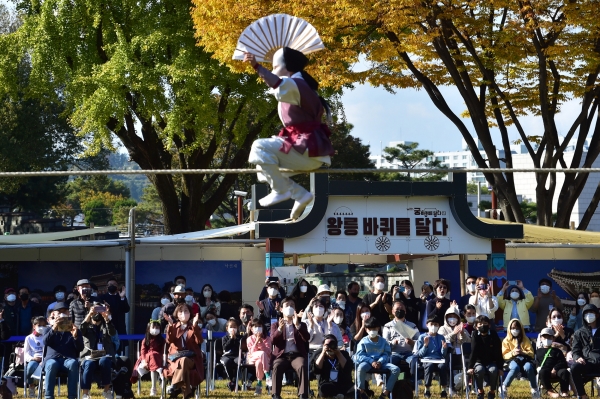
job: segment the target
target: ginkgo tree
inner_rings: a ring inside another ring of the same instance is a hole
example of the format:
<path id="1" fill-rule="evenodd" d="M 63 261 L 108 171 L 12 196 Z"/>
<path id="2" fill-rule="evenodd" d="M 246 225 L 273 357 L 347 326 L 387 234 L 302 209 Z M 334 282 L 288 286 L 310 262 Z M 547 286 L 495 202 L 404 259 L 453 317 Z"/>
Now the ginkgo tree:
<path id="1" fill-rule="evenodd" d="M 510 147 L 515 141 L 523 142 L 535 168 L 591 167 L 600 152 L 600 124 L 598 120 L 600 56 L 600 7 L 598 1 L 582 0 L 423 0 L 285 0 L 194 0 L 192 12 L 198 43 L 235 70 L 242 70 L 247 66 L 231 59 L 239 35 L 246 26 L 258 18 L 275 13 L 285 13 L 304 18 L 317 28 L 326 46 L 325 50 L 310 56 L 318 60 L 309 67 L 310 72 L 323 84 L 334 87 L 366 82 L 391 89 L 420 88 L 425 90 L 434 104 L 454 125 L 466 142 L 478 167 L 500 168 L 501 164 L 492 137 L 493 129 L 497 129 L 502 137 L 498 147 L 504 150 L 506 168 L 514 167 Z M 556 173 L 540 172 L 536 174 L 536 197 L 538 224 L 552 225 L 552 200 L 558 195 L 557 227 L 567 227 L 574 206 L 588 178 L 588 173 L 566 174 L 563 187 L 557 187 Z M 496 193 L 507 220 L 526 222 L 517 199 L 513 173 L 484 173 Z M 579 109 L 570 118 L 570 128 L 564 132 L 559 132 L 556 119 L 562 105 L 569 100 L 577 101 Z M 461 115 L 453 111 L 439 88 L 454 85 L 462 97 L 466 109 Z M 599 186 L 578 228 L 585 229 L 596 209 L 600 196 Z M 542 120 L 543 132 L 529 131 L 523 122 L 525 115 Z M 356 73 L 351 67 L 363 56 L 372 67 Z M 574 142 L 575 148 L 571 162 L 565 161 L 565 151 Z M 480 153 L 475 139 L 484 147 L 485 155 Z"/>

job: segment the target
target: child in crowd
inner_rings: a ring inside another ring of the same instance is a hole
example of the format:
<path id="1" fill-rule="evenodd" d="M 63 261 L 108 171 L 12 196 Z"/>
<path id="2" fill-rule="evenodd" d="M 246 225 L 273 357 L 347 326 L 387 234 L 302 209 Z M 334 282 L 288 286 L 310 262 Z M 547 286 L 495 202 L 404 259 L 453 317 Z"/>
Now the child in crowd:
<path id="1" fill-rule="evenodd" d="M 502 343 L 502 354 L 505 361 L 509 363 L 509 371 L 505 378 L 503 390 L 510 386 L 512 381 L 518 372 L 527 377 L 530 383 L 532 398 L 539 398 L 539 393 L 536 379 L 537 375 L 535 365 L 533 364 L 534 350 L 531 342 L 525 334 L 524 326 L 519 320 L 515 318 L 508 323 L 508 328 L 507 335 Z"/>
<path id="2" fill-rule="evenodd" d="M 541 347 L 536 350 L 535 360 L 539 368 L 539 378 L 541 387 L 545 388 L 548 394 L 551 398 L 564 397 L 568 397 L 569 393 L 570 375 L 566 358 L 561 350 L 553 346 L 554 338 L 554 330 L 551 328 L 544 328 L 541 332 Z M 560 386 L 560 394 L 555 391 L 550 383 L 551 377 L 558 377 Z"/>
<path id="3" fill-rule="evenodd" d="M 247 364 L 254 364 L 256 370 L 257 384 L 255 391 L 255 395 L 260 395 L 262 392 L 262 381 L 263 377 L 266 377 L 266 382 L 269 387 L 271 385 L 270 366 L 270 362 L 272 349 L 272 341 L 263 330 L 263 326 L 259 318 L 254 318 L 252 324 L 252 335 L 249 336 L 246 341 L 248 350 Z"/>
<path id="4" fill-rule="evenodd" d="M 439 329 L 438 334 L 444 336 L 447 343 L 448 348 L 446 356 L 446 361 L 451 374 L 450 364 L 454 370 L 462 368 L 462 360 L 461 356 L 463 343 L 470 343 L 472 337 L 464 328 L 461 322 L 459 308 L 452 306 L 446 311 L 445 318 L 445 324 Z M 450 395 L 454 396 L 454 386 L 452 373 L 450 376 Z"/>
<path id="5" fill-rule="evenodd" d="M 490 322 L 488 317 L 483 315 L 478 315 L 475 321 L 475 325 L 476 331 L 473 332 L 471 354 L 467 373 L 474 375 L 477 391 L 477 399 L 484 399 L 484 377 L 487 377 L 489 389 L 487 399 L 494 399 L 497 388 L 499 371 L 500 373 L 504 362 L 502 355 L 502 344 L 496 331 L 490 329 Z"/>
<path id="6" fill-rule="evenodd" d="M 32 325 L 33 325 L 31 334 L 25 338 L 24 349 L 24 359 L 27 365 L 26 372 L 26 378 L 29 389 L 28 392 L 29 397 L 34 397 L 38 394 L 36 394 L 32 376 L 41 363 L 44 346 L 43 337 L 48 329 L 47 325 L 47 321 L 45 317 L 40 316 L 32 318 Z"/>
<path id="7" fill-rule="evenodd" d="M 235 391 L 235 384 L 237 372 L 237 360 L 240 352 L 242 336 L 238 332 L 238 323 L 233 317 L 227 321 L 225 326 L 227 334 L 222 339 L 223 354 L 221 360 L 224 366 L 230 381 L 228 384 L 230 391 Z"/>
<path id="8" fill-rule="evenodd" d="M 150 396 L 156 396 L 157 392 L 157 381 L 159 377 L 162 381 L 163 375 L 163 358 L 165 343 L 165 339 L 161 333 L 161 324 L 159 320 L 150 320 L 147 326 L 145 336 L 140 345 L 140 352 L 131 377 L 131 382 L 135 384 L 140 377 L 150 372 L 152 385 L 150 391 Z"/>
<path id="9" fill-rule="evenodd" d="M 417 341 L 416 353 L 419 359 L 425 359 L 444 360 L 447 352 L 447 343 L 443 335 L 438 334 L 440 324 L 440 320 L 435 317 L 430 317 L 427 321 L 428 332 L 421 335 Z M 448 369 L 445 361 L 441 363 L 423 362 L 424 371 L 425 397 L 430 399 L 431 395 L 430 388 L 433 378 L 433 373 L 437 371 L 440 379 L 441 391 L 440 398 L 448 398 L 446 390 L 448 383 Z"/>
<path id="10" fill-rule="evenodd" d="M 464 323 L 463 324 L 463 328 L 472 336 L 473 332 L 475 328 L 474 325 L 476 317 L 476 309 L 474 305 L 468 304 L 467 304 L 464 309 L 464 314 L 466 322 Z"/>

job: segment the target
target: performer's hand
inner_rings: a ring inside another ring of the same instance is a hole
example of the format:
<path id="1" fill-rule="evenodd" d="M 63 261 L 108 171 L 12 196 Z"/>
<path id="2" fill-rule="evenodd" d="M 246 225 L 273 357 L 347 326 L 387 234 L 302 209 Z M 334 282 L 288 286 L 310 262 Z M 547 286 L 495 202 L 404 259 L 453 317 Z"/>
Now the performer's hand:
<path id="1" fill-rule="evenodd" d="M 254 67 L 257 65 L 257 62 L 254 54 L 250 53 L 244 53 L 244 62 L 249 62 L 253 68 Z"/>

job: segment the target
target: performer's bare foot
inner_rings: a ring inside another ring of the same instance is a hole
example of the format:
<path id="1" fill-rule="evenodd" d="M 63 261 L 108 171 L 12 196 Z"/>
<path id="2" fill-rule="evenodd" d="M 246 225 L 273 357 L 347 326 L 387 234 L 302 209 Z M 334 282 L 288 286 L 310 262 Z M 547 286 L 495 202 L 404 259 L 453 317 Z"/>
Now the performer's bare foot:
<path id="1" fill-rule="evenodd" d="M 291 198 L 291 193 L 292 192 L 288 191 L 284 193 L 278 193 L 274 191 L 272 191 L 272 192 L 258 201 L 261 206 L 263 207 L 267 207 L 287 200 Z"/>
<path id="2" fill-rule="evenodd" d="M 292 209 L 290 217 L 294 220 L 298 219 L 302 214 L 307 205 L 312 201 L 314 197 L 310 192 L 306 192 L 300 199 L 296 200 Z"/>

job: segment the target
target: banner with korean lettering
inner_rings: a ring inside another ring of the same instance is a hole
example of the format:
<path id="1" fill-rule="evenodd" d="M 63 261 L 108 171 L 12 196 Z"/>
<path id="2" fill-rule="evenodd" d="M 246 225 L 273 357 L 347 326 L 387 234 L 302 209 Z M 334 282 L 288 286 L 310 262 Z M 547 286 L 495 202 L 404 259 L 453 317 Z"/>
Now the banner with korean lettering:
<path id="1" fill-rule="evenodd" d="M 316 229 L 304 236 L 285 240 L 285 250 L 289 253 L 338 253 L 369 254 L 486 254 L 491 252 L 491 244 L 489 239 L 478 238 L 463 230 L 453 217 L 447 197 L 339 197 L 331 196 L 329 200 L 327 213 Z"/>

